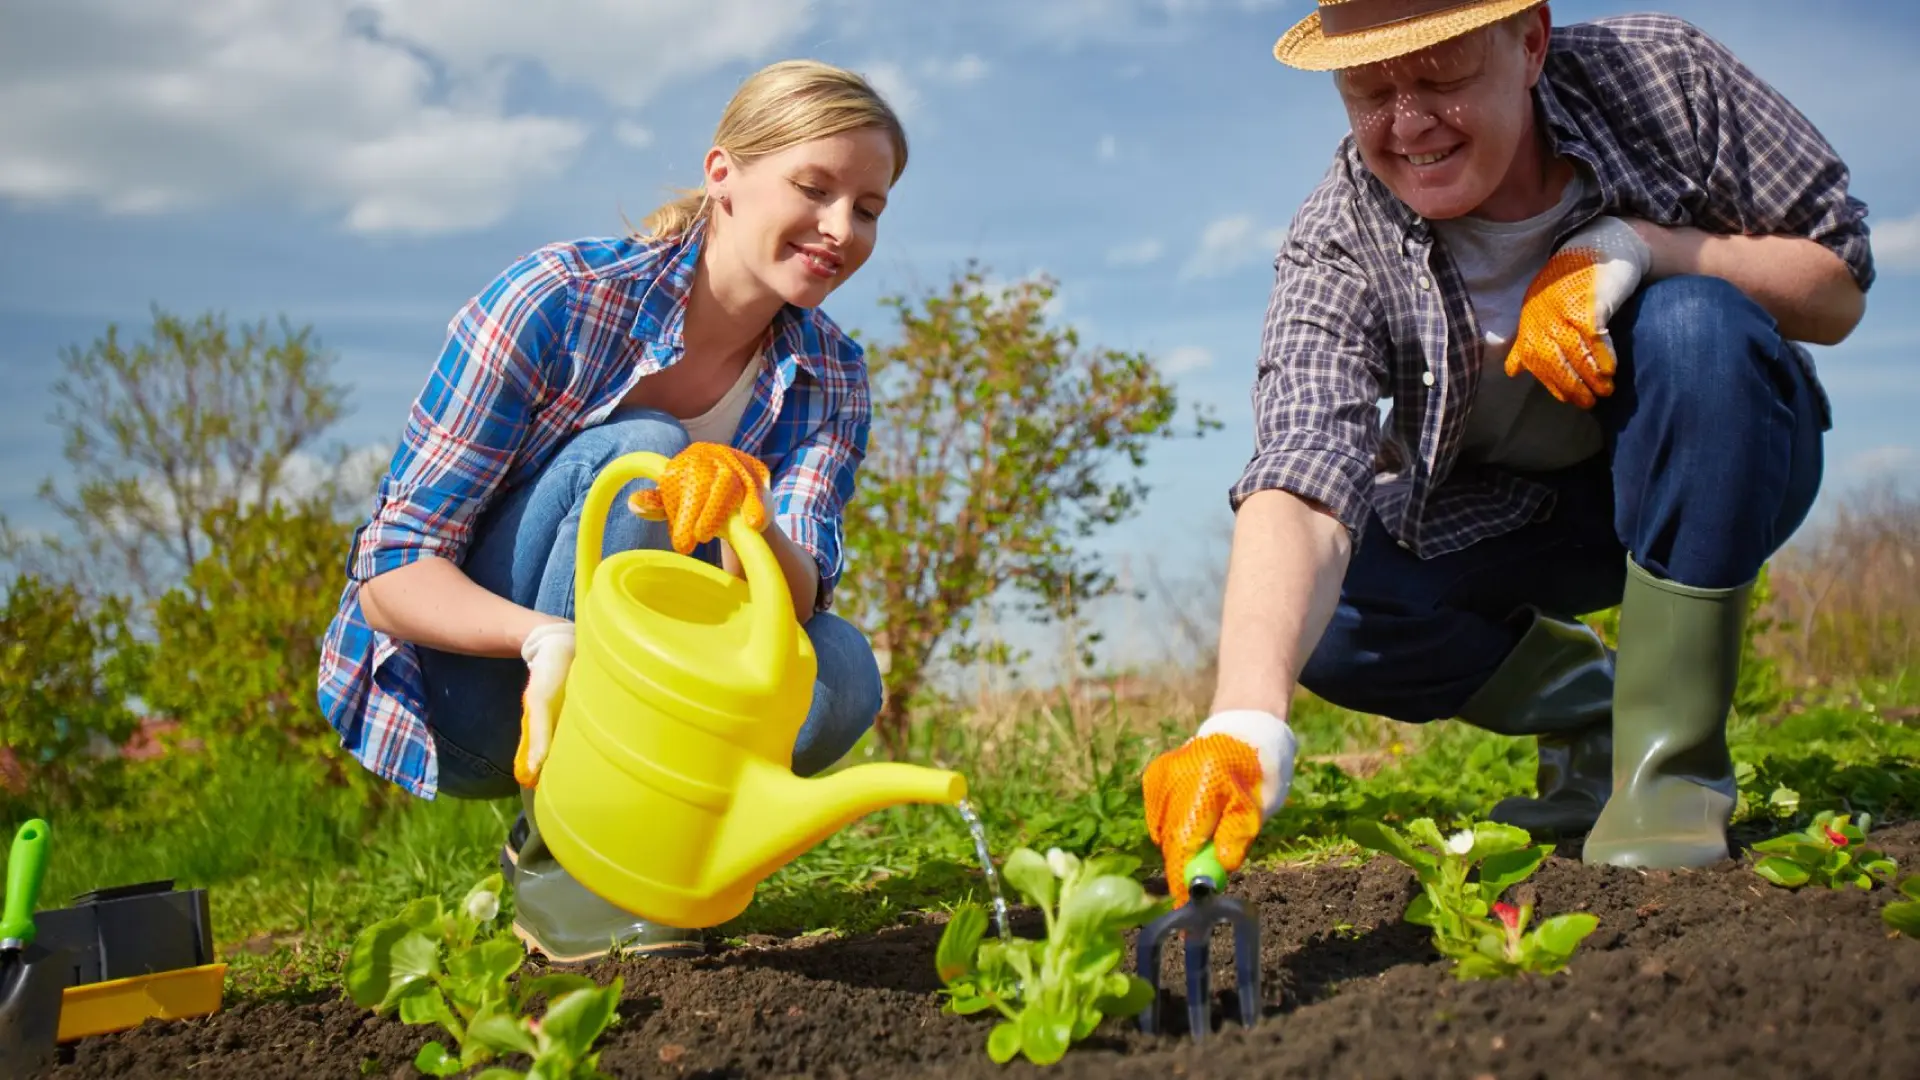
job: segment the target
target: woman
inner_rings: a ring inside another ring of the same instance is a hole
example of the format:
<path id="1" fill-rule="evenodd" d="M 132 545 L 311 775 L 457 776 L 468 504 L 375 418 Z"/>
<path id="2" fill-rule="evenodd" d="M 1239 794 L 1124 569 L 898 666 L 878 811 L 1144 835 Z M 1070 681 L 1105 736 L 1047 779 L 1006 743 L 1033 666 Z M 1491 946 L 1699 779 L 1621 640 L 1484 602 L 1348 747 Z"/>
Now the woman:
<path id="1" fill-rule="evenodd" d="M 590 894 L 556 865 L 531 817 L 531 792 L 552 724 L 552 701 L 572 660 L 575 538 L 586 493 L 601 467 L 629 452 L 654 451 L 671 459 L 660 484 L 629 484 L 606 523 L 604 552 L 672 546 L 741 572 L 716 535 L 742 506 L 775 551 L 820 664 L 811 710 L 794 746 L 793 769 L 808 776 L 842 756 L 871 724 L 881 704 L 880 674 L 865 636 L 826 609 L 842 569 L 842 513 L 866 446 L 870 412 L 862 351 L 817 306 L 867 261 L 888 194 L 907 164 L 906 136 L 890 107 L 859 76 L 814 61 L 776 63 L 747 79 L 725 110 L 705 162 L 704 186 L 654 211 L 635 236 L 551 244 L 517 261 L 460 311 L 352 549 L 347 582 L 323 652 L 319 699 L 345 745 L 368 769 L 423 797 L 499 798 L 520 792 L 524 809 L 501 856 L 516 889 L 516 934 L 556 963 L 591 961 L 617 943 L 627 951 L 698 951 L 698 934 L 643 922 Z"/>

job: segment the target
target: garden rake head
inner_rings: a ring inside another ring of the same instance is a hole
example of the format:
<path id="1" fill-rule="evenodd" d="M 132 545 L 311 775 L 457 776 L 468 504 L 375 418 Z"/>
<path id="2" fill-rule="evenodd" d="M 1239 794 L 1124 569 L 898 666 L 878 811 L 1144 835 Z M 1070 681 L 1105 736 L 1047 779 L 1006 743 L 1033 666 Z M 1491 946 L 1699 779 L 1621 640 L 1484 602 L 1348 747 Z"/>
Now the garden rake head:
<path id="1" fill-rule="evenodd" d="M 1187 1009 L 1191 1038 L 1201 1042 L 1212 1027 L 1209 950 L 1213 927 L 1225 922 L 1234 934 L 1236 987 L 1242 1027 L 1252 1027 L 1259 1016 L 1259 925 L 1256 916 L 1239 900 L 1221 894 L 1227 876 L 1210 843 L 1186 863 L 1185 873 L 1189 886 L 1189 902 L 1143 927 L 1137 942 L 1137 975 L 1155 987 L 1154 999 L 1138 1017 L 1141 1031 L 1158 1035 L 1160 995 L 1159 981 L 1163 946 L 1175 931 L 1183 933 Z"/>

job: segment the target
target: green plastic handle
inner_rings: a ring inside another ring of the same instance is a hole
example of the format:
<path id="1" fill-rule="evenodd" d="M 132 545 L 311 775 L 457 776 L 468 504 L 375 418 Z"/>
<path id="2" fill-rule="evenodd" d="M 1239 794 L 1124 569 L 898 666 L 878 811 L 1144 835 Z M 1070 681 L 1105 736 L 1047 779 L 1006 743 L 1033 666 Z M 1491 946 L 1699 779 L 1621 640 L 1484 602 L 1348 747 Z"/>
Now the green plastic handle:
<path id="1" fill-rule="evenodd" d="M 1213 842 L 1209 842 L 1188 860 L 1185 869 L 1185 879 L 1190 885 L 1196 881 L 1205 878 L 1214 892 L 1218 892 L 1224 889 L 1227 881 L 1227 872 L 1217 856 Z"/>
<path id="2" fill-rule="evenodd" d="M 14 943 L 23 948 L 34 940 L 36 928 L 33 916 L 47 861 L 48 822 L 37 818 L 26 821 L 16 833 L 9 857 L 4 911 L 0 911 L 0 942 Z"/>

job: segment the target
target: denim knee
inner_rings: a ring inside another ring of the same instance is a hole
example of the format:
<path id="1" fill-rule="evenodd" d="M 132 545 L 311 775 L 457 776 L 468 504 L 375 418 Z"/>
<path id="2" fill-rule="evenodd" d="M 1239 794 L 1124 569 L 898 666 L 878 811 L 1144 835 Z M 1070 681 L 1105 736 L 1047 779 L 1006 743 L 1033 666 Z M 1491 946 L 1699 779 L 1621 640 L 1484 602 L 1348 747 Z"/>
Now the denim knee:
<path id="1" fill-rule="evenodd" d="M 816 614 L 804 625 L 818 662 L 815 690 L 808 716 L 797 736 L 792 757 L 792 770 L 799 776 L 813 776 L 844 756 L 872 726 L 884 702 L 884 685 L 871 644 L 859 629 L 835 614 L 823 611 Z"/>
<path id="2" fill-rule="evenodd" d="M 566 465 L 585 468 L 595 476 L 614 460 L 629 453 L 649 451 L 671 458 L 690 444 L 690 437 L 679 420 L 661 410 L 641 408 L 617 410 L 601 423 L 577 433 L 558 450 L 550 467 Z"/>
<path id="3" fill-rule="evenodd" d="M 1723 407 L 1723 397 L 1710 391 L 1744 379 L 1771 375 L 1765 369 L 1777 348 L 1777 326 L 1767 311 L 1728 280 L 1704 275 L 1680 275 L 1647 284 L 1638 295 L 1631 329 L 1632 377 L 1636 396 L 1642 399 L 1657 395 L 1667 407 L 1709 409 L 1717 418 Z"/>

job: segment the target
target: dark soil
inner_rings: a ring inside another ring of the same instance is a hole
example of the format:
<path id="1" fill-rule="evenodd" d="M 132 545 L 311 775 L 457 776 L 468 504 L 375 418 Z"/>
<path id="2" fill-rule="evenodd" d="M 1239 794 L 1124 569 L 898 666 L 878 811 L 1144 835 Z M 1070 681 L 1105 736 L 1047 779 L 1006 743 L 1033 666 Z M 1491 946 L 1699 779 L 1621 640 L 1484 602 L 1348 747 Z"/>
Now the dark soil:
<path id="1" fill-rule="evenodd" d="M 1891 936 L 1877 914 L 1892 891 L 1781 891 L 1737 861 L 1692 873 L 1590 868 L 1556 856 L 1533 878 L 1540 912 L 1592 911 L 1601 924 L 1563 974 L 1492 982 L 1457 982 L 1418 929 L 1399 920 L 1414 891 L 1412 875 L 1382 859 L 1363 867 L 1246 873 L 1229 890 L 1259 906 L 1262 928 L 1264 1019 L 1251 1031 L 1225 1020 L 1200 1050 L 1185 1039 L 1178 947 L 1168 951 L 1168 1035 L 1145 1037 L 1130 1022 L 1110 1021 L 1048 1072 L 1065 1077 L 1499 1077 L 1887 1077 L 1920 1077 L 1920 943 Z M 1024 1060 L 998 1068 L 984 1054 L 990 1016 L 958 1017 L 941 1013 L 932 961 L 941 927 L 925 923 L 854 939 L 775 943 L 686 960 L 621 963 L 628 990 L 620 1024 L 604 1038 L 603 1070 L 619 1077 L 990 1077 L 1037 1074 Z M 372 1017 L 341 999 L 310 1003 L 241 1003 L 202 1021 L 158 1024 L 65 1047 L 54 1078 L 413 1078 L 412 1055 L 435 1033 Z M 1875 832 L 1873 839 L 1908 872 L 1920 868 L 1920 822 Z M 1223 935 L 1214 942 L 1215 1016 L 1234 1017 L 1230 946 Z M 1016 918 L 1016 932 L 1037 933 L 1034 918 Z"/>

